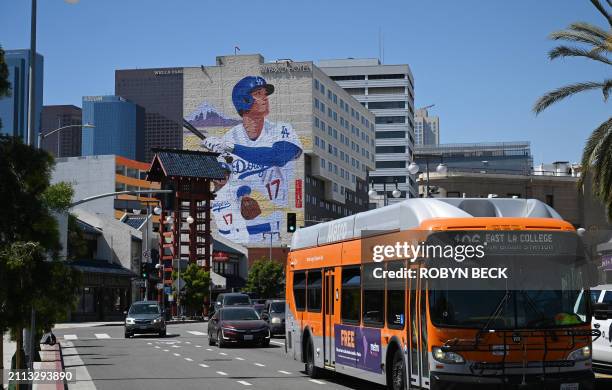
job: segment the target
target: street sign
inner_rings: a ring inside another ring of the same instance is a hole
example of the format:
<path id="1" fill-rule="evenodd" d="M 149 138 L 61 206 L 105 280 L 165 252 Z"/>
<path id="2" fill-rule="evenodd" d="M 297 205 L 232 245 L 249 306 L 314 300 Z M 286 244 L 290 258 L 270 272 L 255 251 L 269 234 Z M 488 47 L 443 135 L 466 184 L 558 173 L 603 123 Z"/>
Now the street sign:
<path id="1" fill-rule="evenodd" d="M 174 296 L 172 295 L 168 295 L 168 300 L 169 302 L 173 302 L 174 300 Z"/>
<path id="2" fill-rule="evenodd" d="M 168 286 L 164 287 L 164 293 L 167 295 L 171 295 L 172 293 L 172 287 Z"/>
<path id="3" fill-rule="evenodd" d="M 163 283 L 157 283 L 156 286 L 157 289 L 159 290 L 163 289 L 164 286 Z"/>
<path id="4" fill-rule="evenodd" d="M 142 254 L 143 262 L 150 263 L 151 261 L 151 251 L 149 250 L 144 250 Z"/>
<path id="5" fill-rule="evenodd" d="M 134 281 L 134 285 L 137 287 L 145 287 L 145 281 L 141 279 L 138 279 Z"/>
<path id="6" fill-rule="evenodd" d="M 185 285 L 185 281 L 184 280 L 179 278 L 180 279 L 175 280 L 173 284 L 173 285 L 175 288 L 175 289 L 179 290 L 179 291 L 184 289 Z"/>

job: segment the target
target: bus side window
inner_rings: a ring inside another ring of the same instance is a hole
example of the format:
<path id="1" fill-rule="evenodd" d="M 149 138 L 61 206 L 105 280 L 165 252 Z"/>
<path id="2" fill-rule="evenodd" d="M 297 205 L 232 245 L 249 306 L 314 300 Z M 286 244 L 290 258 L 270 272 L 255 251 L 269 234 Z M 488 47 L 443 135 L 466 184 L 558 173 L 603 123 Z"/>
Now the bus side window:
<path id="1" fill-rule="evenodd" d="M 356 324 L 360 323 L 361 299 L 361 271 L 360 267 L 346 267 L 342 269 L 342 281 L 341 304 L 341 318 L 342 322 Z"/>
<path id="2" fill-rule="evenodd" d="M 405 278 L 387 278 L 386 282 L 387 306 L 387 326 L 392 329 L 403 329 L 406 321 L 405 310 Z M 404 269 L 404 263 L 400 261 L 387 262 L 387 271 L 400 272 Z"/>
<path id="3" fill-rule="evenodd" d="M 306 304 L 306 275 L 304 271 L 294 272 L 293 279 L 293 292 L 296 309 L 298 311 L 304 311 Z"/>
<path id="4" fill-rule="evenodd" d="M 322 304 L 322 281 L 321 270 L 309 270 L 307 280 L 307 310 L 310 312 L 320 312 Z"/>
<path id="5" fill-rule="evenodd" d="M 372 263 L 363 265 L 363 310 L 362 314 L 363 324 L 367 326 L 382 327 L 384 324 L 384 310 L 385 306 L 384 301 L 384 279 L 374 277 L 374 270 L 378 268 L 383 268 L 384 264 L 378 263 Z"/>

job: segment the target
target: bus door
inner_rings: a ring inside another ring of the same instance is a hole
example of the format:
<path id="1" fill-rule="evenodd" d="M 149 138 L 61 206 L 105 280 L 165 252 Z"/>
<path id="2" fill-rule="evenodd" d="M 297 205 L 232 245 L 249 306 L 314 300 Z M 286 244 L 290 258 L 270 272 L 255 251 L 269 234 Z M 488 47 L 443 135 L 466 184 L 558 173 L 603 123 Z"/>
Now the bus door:
<path id="1" fill-rule="evenodd" d="M 426 291 L 421 285 L 421 279 L 409 279 L 409 318 L 408 327 L 410 346 L 409 358 L 410 364 L 410 372 L 409 379 L 410 387 L 429 388 L 429 369 L 427 328 L 426 313 Z"/>
<path id="2" fill-rule="evenodd" d="M 323 325 L 324 363 L 327 366 L 335 366 L 334 349 L 334 326 L 333 317 L 335 310 L 335 272 L 333 268 L 324 269 L 324 288 L 323 293 L 324 298 Z"/>

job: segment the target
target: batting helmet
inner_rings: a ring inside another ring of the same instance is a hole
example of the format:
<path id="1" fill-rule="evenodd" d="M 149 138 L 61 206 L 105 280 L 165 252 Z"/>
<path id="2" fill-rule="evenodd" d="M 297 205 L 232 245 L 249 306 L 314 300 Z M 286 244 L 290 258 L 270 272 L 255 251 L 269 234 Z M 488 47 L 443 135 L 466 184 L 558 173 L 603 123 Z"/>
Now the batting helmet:
<path id="1" fill-rule="evenodd" d="M 254 100 L 251 94 L 254 90 L 261 88 L 265 88 L 268 96 L 274 92 L 274 87 L 272 84 L 268 84 L 264 78 L 257 76 L 247 76 L 236 83 L 232 92 L 232 100 L 237 112 L 241 115 L 243 112 L 247 111 L 252 107 Z"/>

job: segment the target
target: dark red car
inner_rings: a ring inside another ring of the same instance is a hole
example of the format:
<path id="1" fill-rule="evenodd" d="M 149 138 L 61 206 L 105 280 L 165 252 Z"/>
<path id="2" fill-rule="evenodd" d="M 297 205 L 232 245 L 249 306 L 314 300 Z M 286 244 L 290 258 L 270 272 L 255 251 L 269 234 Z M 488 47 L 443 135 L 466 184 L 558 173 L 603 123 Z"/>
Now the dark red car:
<path id="1" fill-rule="evenodd" d="M 270 331 L 267 323 L 261 319 L 259 315 L 253 307 L 239 306 L 241 307 L 224 307 L 215 312 L 208 324 L 208 331 L 209 345 L 217 344 L 221 348 L 230 343 L 252 343 L 267 347 L 270 341 Z"/>

